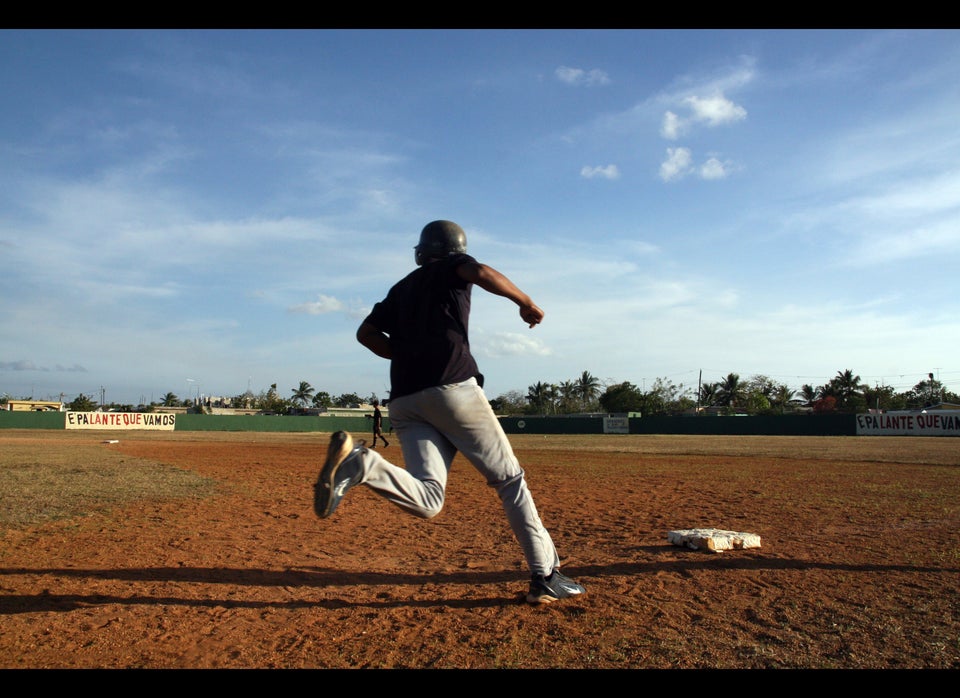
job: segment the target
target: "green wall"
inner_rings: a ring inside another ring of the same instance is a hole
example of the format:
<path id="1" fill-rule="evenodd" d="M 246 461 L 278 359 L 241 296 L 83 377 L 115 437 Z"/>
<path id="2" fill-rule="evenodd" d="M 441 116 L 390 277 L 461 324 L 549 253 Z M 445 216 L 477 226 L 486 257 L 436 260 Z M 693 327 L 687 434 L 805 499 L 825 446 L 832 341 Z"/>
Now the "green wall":
<path id="1" fill-rule="evenodd" d="M 176 431 L 247 431 L 270 432 L 332 432 L 342 430 L 357 434 L 372 431 L 372 420 L 364 417 L 332 417 L 272 415 L 274 416 L 256 415 L 243 416 L 221 415 L 177 414 Z M 383 425 L 385 430 L 390 427 L 386 418 Z"/>
<path id="2" fill-rule="evenodd" d="M 0 428 L 35 429 L 65 429 L 65 412 L 40 412 L 0 410 Z"/>
<path id="3" fill-rule="evenodd" d="M 742 417 L 641 417 L 628 419 L 630 434 L 747 435 L 818 435 L 825 436 L 856 435 L 856 415 L 844 414 L 827 415 L 785 415 Z M 603 433 L 603 417 L 537 417 L 506 417 L 499 420 L 508 434 L 530 433 L 541 434 L 586 434 Z"/>
<path id="4" fill-rule="evenodd" d="M 646 417 L 629 419 L 629 433 L 634 434 L 753 435 L 812 435 L 833 436 L 856 435 L 856 417 L 849 414 L 805 415 L 738 417 Z M 365 417 L 270 416 L 256 415 L 246 416 L 220 415 L 178 414 L 176 420 L 176 431 L 251 431 L 274 432 L 329 432 L 344 430 L 361 435 L 372 431 L 372 422 Z M 504 417 L 499 420 L 507 434 L 603 434 L 603 417 L 535 417 Z M 37 429 L 65 429 L 65 413 L 51 412 L 15 412 L 0 410 L 0 428 Z M 384 418 L 384 428 L 389 430 L 389 420 Z"/>
<path id="5" fill-rule="evenodd" d="M 856 435 L 856 416 L 849 414 L 832 414 L 828 415 L 777 415 L 742 417 L 654 417 L 630 419 L 630 434 L 672 434 L 717 435 L 850 436 Z"/>
<path id="6" fill-rule="evenodd" d="M 358 434 L 372 430 L 372 420 L 362 417 L 271 416 L 256 415 L 246 416 L 186 414 L 177 414 L 176 419 L 176 431 L 249 431 L 272 432 L 333 432 L 339 430 L 347 430 Z M 46 412 L 12 411 L 0 410 L 0 428 L 35 429 L 65 429 L 65 412 Z M 389 430 L 389 420 L 384 419 L 384 428 Z"/>
<path id="7" fill-rule="evenodd" d="M 511 434 L 531 433 L 536 434 L 603 434 L 603 419 L 594 417 L 535 417 L 503 417 L 499 420 L 505 432 Z"/>

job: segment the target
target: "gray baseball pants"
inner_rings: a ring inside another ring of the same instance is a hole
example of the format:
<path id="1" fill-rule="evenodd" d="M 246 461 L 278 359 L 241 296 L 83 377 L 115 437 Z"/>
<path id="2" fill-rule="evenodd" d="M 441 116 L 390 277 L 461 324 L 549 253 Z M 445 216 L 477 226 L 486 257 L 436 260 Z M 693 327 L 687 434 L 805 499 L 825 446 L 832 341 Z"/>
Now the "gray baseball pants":
<path id="1" fill-rule="evenodd" d="M 399 437 L 406 468 L 391 464 L 376 451 L 367 449 L 363 455 L 363 483 L 404 510 L 416 516 L 428 519 L 437 515 L 444 505 L 446 482 L 453 459 L 457 452 L 463 455 L 498 493 L 511 528 L 521 546 L 531 574 L 549 575 L 561 565 L 551 537 L 543 525 L 515 454 L 482 389 L 474 378 L 463 382 L 431 388 L 389 401 L 389 418 L 395 434 Z"/>

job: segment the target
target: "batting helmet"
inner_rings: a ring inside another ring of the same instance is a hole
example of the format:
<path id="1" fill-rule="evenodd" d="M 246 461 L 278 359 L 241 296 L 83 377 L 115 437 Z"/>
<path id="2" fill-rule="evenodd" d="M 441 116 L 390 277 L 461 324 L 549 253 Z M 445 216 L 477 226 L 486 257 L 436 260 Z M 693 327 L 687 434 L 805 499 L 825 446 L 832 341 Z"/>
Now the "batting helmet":
<path id="1" fill-rule="evenodd" d="M 466 235 L 461 227 L 452 221 L 438 220 L 429 223 L 422 229 L 418 244 L 414 247 L 417 266 L 422 266 L 427 259 L 457 254 L 466 253 L 467 249 Z"/>

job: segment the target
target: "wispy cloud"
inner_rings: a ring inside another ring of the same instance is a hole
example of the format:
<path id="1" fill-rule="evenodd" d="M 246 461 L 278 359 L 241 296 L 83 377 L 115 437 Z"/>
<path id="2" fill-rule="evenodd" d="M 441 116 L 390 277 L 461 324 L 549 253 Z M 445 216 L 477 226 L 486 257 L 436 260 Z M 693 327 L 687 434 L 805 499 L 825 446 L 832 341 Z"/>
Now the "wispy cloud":
<path id="1" fill-rule="evenodd" d="M 74 364 L 71 366 L 65 366 L 58 364 L 52 369 L 42 366 L 36 365 L 33 361 L 27 360 L 19 360 L 15 361 L 0 361 L 0 371 L 30 371 L 47 372 L 51 371 L 64 372 L 73 372 L 86 373 L 88 369 L 78 364 Z"/>
<path id="2" fill-rule="evenodd" d="M 747 112 L 745 108 L 733 102 L 722 95 L 716 95 L 708 97 L 689 96 L 682 99 L 681 104 L 689 109 L 689 113 L 686 117 L 669 110 L 665 112 L 661 126 L 661 135 L 667 140 L 675 140 L 689 132 L 693 127 L 702 124 L 710 128 L 734 124 L 747 118 Z"/>
<path id="3" fill-rule="evenodd" d="M 608 75 L 604 71 L 596 69 L 587 70 L 564 66 L 560 66 L 555 71 L 555 75 L 559 81 L 570 85 L 591 87 L 593 86 L 610 84 L 611 81 Z"/>
<path id="4" fill-rule="evenodd" d="M 582 177 L 589 179 L 595 178 L 612 179 L 617 179 L 621 176 L 618 167 L 613 164 L 603 166 L 584 166 L 580 173 Z"/>
<path id="5" fill-rule="evenodd" d="M 320 295 L 317 300 L 292 306 L 288 309 L 292 312 L 297 313 L 305 313 L 311 315 L 320 315 L 344 310 L 345 305 L 336 298 L 324 295 Z"/>
<path id="6" fill-rule="evenodd" d="M 493 358 L 509 356 L 548 356 L 553 353 L 539 338 L 512 332 L 499 332 L 486 336 L 481 336 L 477 344 L 478 353 L 484 356 Z"/>

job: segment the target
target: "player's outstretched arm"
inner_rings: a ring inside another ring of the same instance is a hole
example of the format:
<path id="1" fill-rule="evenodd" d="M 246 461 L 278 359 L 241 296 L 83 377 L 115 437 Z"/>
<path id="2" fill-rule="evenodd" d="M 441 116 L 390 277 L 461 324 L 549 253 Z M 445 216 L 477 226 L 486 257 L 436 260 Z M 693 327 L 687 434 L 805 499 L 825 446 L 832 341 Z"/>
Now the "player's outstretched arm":
<path id="1" fill-rule="evenodd" d="M 469 262 L 458 266 L 457 272 L 461 278 L 493 294 L 510 299 L 519 306 L 521 318 L 532 328 L 543 320 L 544 311 L 537 306 L 527 294 L 522 291 L 507 277 L 495 269 L 487 265 L 473 262 Z"/>

